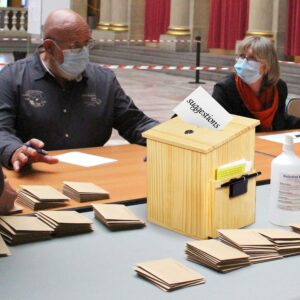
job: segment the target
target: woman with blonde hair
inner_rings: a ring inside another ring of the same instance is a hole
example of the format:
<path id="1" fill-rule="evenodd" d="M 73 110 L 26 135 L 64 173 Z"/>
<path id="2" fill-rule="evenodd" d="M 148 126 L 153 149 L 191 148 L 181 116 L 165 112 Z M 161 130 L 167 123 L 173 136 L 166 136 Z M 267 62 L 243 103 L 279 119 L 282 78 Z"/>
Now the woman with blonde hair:
<path id="1" fill-rule="evenodd" d="M 231 74 L 223 79 L 215 85 L 212 96 L 230 113 L 260 120 L 260 126 L 257 127 L 257 131 L 271 131 L 288 129 L 300 127 L 300 119 L 291 116 L 287 116 L 285 112 L 285 107 L 287 95 L 287 86 L 285 82 L 279 78 L 280 75 L 278 59 L 275 49 L 271 41 L 264 37 L 250 36 L 241 41 L 238 47 L 238 55 L 236 63 L 234 66 L 235 73 Z"/>

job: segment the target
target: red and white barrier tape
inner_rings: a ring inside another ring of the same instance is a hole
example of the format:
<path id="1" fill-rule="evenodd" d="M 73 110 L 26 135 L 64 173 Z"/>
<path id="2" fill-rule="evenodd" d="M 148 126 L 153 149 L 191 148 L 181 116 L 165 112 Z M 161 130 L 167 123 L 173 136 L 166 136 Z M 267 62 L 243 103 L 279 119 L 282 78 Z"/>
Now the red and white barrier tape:
<path id="1" fill-rule="evenodd" d="M 17 38 L 13 37 L 9 38 L 7 37 L 2 37 L 1 36 L 0 41 L 26 41 L 29 39 L 25 38 Z M 39 39 L 34 39 L 37 41 L 42 41 Z"/>
<path id="2" fill-rule="evenodd" d="M 282 64 L 298 65 L 300 65 L 300 63 L 296 62 L 288 61 L 280 61 L 279 59 L 279 63 Z"/>
<path id="3" fill-rule="evenodd" d="M 107 68 L 114 70 L 118 69 L 125 70 L 166 70 L 187 71 L 193 71 L 197 70 L 210 71 L 218 71 L 229 70 L 232 68 L 226 67 L 222 67 L 218 66 L 214 67 L 205 66 L 201 67 L 191 66 L 177 66 L 157 65 L 112 65 L 104 64 L 106 65 L 101 65 L 102 67 Z M 4 67 L 7 64 L 1 63 L 0 64 L 0 69 Z"/>
<path id="4" fill-rule="evenodd" d="M 181 39 L 180 40 L 174 39 L 167 39 L 163 40 L 159 39 L 160 40 L 152 39 L 154 40 L 148 39 L 100 39 L 95 39 L 96 42 L 103 43 L 114 43 L 112 42 L 119 43 L 198 43 L 202 41 L 187 39 L 189 40 Z M 33 41 L 41 43 L 43 39 L 37 38 L 28 38 L 6 37 L 2 37 L 1 36 L 0 41 Z"/>
<path id="5" fill-rule="evenodd" d="M 183 40 L 185 39 L 180 40 L 174 39 L 156 40 L 152 40 L 146 39 L 147 40 L 139 39 L 128 39 L 130 40 L 122 39 L 100 39 L 95 41 L 102 43 L 106 42 L 110 43 L 114 42 L 119 43 L 201 43 L 201 41 L 195 40 Z"/>
<path id="6" fill-rule="evenodd" d="M 201 67 L 191 66 L 176 66 L 156 65 L 110 65 L 104 64 L 106 65 L 100 65 L 106 68 L 113 69 L 134 70 L 174 70 L 187 71 L 192 70 L 192 71 L 197 70 L 212 71 L 216 71 L 229 70 L 232 68 L 226 67 L 222 67 L 218 66 L 214 67 L 205 66 Z"/>
<path id="7" fill-rule="evenodd" d="M 207 66 L 199 66 L 201 67 L 193 66 L 179 66 L 157 65 L 122 65 L 124 64 L 116 65 L 100 64 L 100 66 L 114 70 L 120 69 L 121 70 L 159 70 L 166 71 L 170 70 L 179 71 L 197 71 L 195 70 L 204 71 L 225 71 L 232 70 L 233 72 L 233 67 L 225 67 L 217 66 L 213 67 Z M 282 61 L 281 63 L 290 64 L 295 64 L 300 65 L 300 63 L 286 62 Z M 0 70 L 7 64 L 1 63 L 0 64 Z"/>

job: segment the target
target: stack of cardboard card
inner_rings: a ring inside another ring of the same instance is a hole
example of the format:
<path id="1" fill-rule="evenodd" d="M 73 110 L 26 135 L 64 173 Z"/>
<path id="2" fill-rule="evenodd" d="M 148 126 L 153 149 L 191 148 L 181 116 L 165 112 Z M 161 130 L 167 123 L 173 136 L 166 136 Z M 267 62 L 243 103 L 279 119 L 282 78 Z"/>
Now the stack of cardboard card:
<path id="1" fill-rule="evenodd" d="M 14 205 L 12 209 L 8 211 L 5 215 L 11 215 L 21 213 L 23 211 L 23 207 L 15 203 L 14 204 Z"/>
<path id="2" fill-rule="evenodd" d="M 264 236 L 276 245 L 276 248 L 280 255 L 285 256 L 283 257 L 300 254 L 300 234 L 295 232 L 274 228 L 270 228 L 268 229 L 255 229 L 255 231 L 263 235 Z"/>
<path id="3" fill-rule="evenodd" d="M 63 193 L 67 196 L 80 202 L 90 201 L 95 200 L 99 200 L 108 199 L 109 197 L 109 192 L 108 192 L 102 188 L 90 182 L 73 182 L 65 181 L 63 187 Z"/>
<path id="4" fill-rule="evenodd" d="M 112 230 L 133 229 L 137 228 L 141 228 L 145 226 L 145 222 L 140 219 L 133 213 L 124 205 L 118 204 L 94 204 L 93 206 L 96 218 L 105 225 Z"/>
<path id="5" fill-rule="evenodd" d="M 8 244 L 15 245 L 28 242 L 32 242 L 42 240 L 50 239 L 52 234 L 54 230 L 50 227 L 41 221 L 37 217 L 31 216 L 0 216 L 0 232 L 4 239 Z"/>
<path id="6" fill-rule="evenodd" d="M 250 256 L 250 263 L 257 263 L 275 259 L 282 258 L 282 256 L 277 252 L 275 244 L 274 244 L 266 238 L 253 230 L 245 229 L 225 229 L 221 230 L 218 230 L 220 240 L 225 243 L 238 249 L 244 252 Z"/>
<path id="7" fill-rule="evenodd" d="M 300 233 L 300 224 L 290 224 L 290 226 L 294 232 L 299 233 Z"/>
<path id="8" fill-rule="evenodd" d="M 37 217 L 42 221 L 54 229 L 54 235 L 58 236 L 62 236 L 74 234 L 85 233 L 93 231 L 91 224 L 92 224 L 92 221 L 81 214 L 75 211 L 41 211 L 36 213 Z"/>
<path id="9" fill-rule="evenodd" d="M 47 185 L 21 185 L 21 189 L 18 192 L 17 201 L 33 210 L 47 209 L 52 208 L 60 207 L 65 205 L 65 202 L 69 200 L 69 198 L 63 194 L 52 187 Z"/>
<path id="10" fill-rule="evenodd" d="M 157 286 L 165 291 L 171 291 L 176 289 L 205 283 L 205 278 L 200 274 L 188 268 L 177 261 L 169 258 L 159 260 L 149 261 L 137 264 L 134 270 L 138 273 L 138 275 L 148 280 Z"/>
<path id="11" fill-rule="evenodd" d="M 225 273 L 231 271 L 250 265 L 249 255 L 235 248 L 229 246 L 217 240 L 212 239 L 206 240 L 187 242 L 185 251 L 187 255 L 187 259 L 194 262 L 199 263 L 203 265 L 216 270 L 220 272 Z"/>
<path id="12" fill-rule="evenodd" d="M 10 256 L 11 254 L 10 250 L 4 241 L 1 235 L 0 236 L 0 257 L 6 256 Z"/>

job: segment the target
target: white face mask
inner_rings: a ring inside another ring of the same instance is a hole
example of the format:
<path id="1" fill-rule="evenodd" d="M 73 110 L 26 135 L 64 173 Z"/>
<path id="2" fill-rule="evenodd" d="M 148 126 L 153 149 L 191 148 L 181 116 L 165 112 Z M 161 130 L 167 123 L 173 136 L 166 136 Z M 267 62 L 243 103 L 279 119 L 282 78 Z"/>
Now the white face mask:
<path id="1" fill-rule="evenodd" d="M 89 61 L 89 50 L 87 46 L 84 47 L 80 49 L 64 50 L 63 49 L 64 58 L 64 62 L 60 65 L 59 66 L 60 71 L 65 74 L 68 79 L 74 79 L 78 77 L 85 69 Z"/>
<path id="2" fill-rule="evenodd" d="M 247 58 L 239 58 L 234 66 L 235 70 L 237 74 L 245 83 L 250 84 L 254 83 L 262 77 L 262 73 L 261 75 L 260 72 L 261 63 L 256 61 L 250 60 L 245 59 Z"/>

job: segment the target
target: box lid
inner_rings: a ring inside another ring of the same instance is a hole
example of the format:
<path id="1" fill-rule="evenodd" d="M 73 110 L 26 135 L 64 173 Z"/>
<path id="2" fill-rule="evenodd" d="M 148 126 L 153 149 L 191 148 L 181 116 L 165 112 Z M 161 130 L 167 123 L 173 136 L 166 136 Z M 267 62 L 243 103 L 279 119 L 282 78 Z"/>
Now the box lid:
<path id="1" fill-rule="evenodd" d="M 169 120 L 143 133 L 143 136 L 149 139 L 191 150 L 204 153 L 208 153 L 244 133 L 253 129 L 260 124 L 259 120 L 238 116 L 234 116 L 234 118 L 227 124 L 223 130 L 214 130 L 206 128 L 199 128 L 194 125 L 186 123 L 177 117 Z"/>

